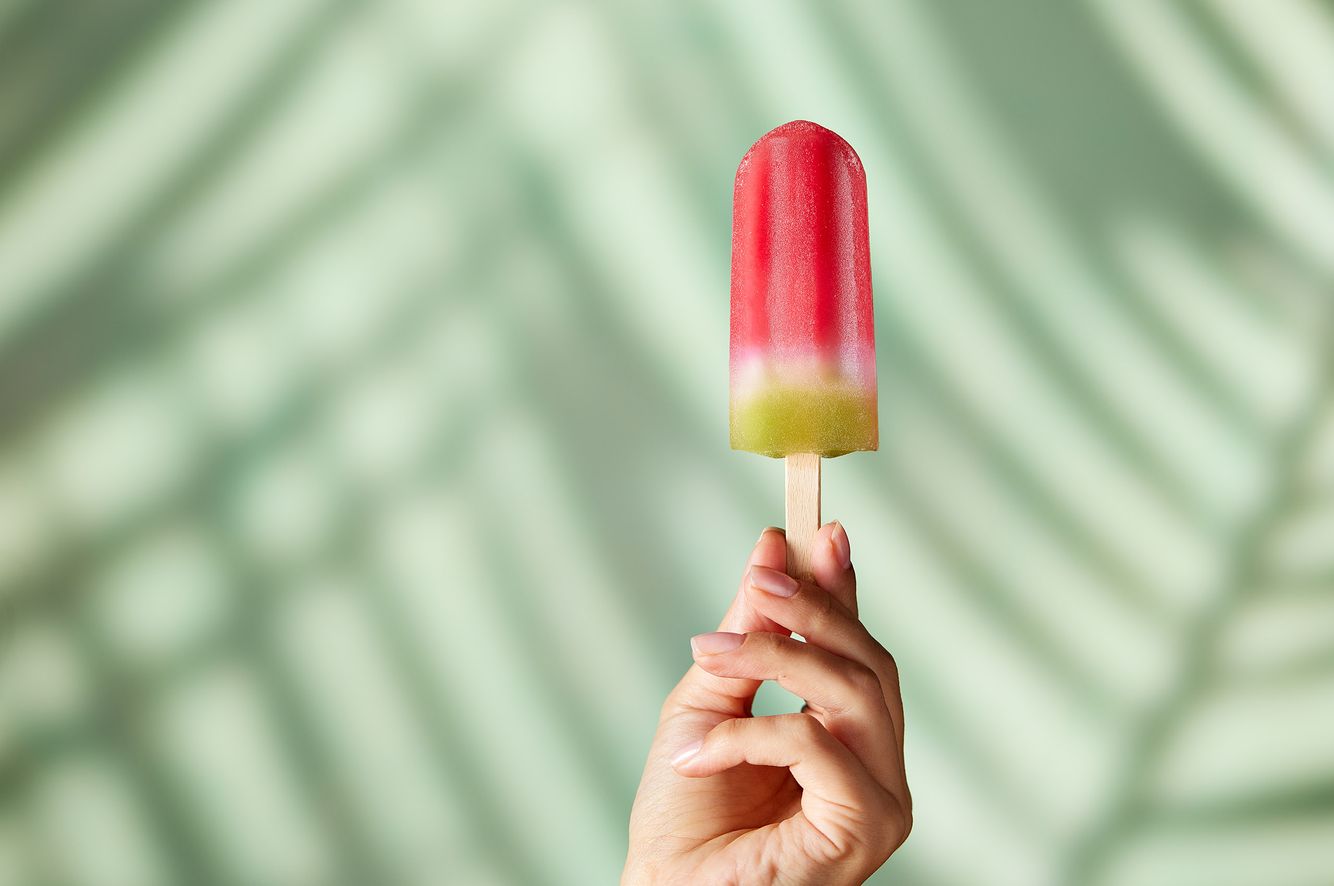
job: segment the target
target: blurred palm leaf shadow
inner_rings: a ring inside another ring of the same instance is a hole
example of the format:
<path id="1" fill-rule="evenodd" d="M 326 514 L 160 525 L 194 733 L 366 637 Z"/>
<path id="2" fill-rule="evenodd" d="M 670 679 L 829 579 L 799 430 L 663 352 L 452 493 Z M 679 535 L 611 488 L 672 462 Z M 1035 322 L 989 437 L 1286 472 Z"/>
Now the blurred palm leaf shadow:
<path id="1" fill-rule="evenodd" d="M 749 142 L 783 120 L 809 116 L 849 137 L 869 170 L 885 446 L 826 466 L 826 512 L 850 526 L 867 622 L 901 660 L 918 828 L 875 881 L 932 884 L 1326 884 L 1334 859 L 1334 134 L 1326 106 L 1334 69 L 1334 8 L 1317 0 L 822 4 L 476 4 L 466 9 L 420 1 L 203 4 L 19 2 L 0 13 L 0 884 L 576 883 L 614 880 L 623 856 L 625 821 L 660 700 L 689 661 L 684 638 L 717 620 L 753 534 L 781 517 L 779 466 L 724 448 L 730 176 Z"/>

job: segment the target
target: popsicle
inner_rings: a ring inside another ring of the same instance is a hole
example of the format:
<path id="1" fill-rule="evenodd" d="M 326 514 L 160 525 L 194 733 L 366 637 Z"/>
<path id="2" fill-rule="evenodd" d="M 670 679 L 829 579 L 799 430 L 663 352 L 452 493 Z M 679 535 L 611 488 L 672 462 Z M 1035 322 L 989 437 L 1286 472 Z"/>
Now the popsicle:
<path id="1" fill-rule="evenodd" d="M 730 436 L 732 448 L 786 459 L 788 570 L 799 579 L 810 576 L 810 547 L 819 524 L 820 458 L 878 448 L 875 352 L 865 177 L 860 160 L 850 145 L 833 131 L 800 119 L 777 127 L 760 138 L 743 157 L 735 177 L 731 283 L 730 394 Z"/>

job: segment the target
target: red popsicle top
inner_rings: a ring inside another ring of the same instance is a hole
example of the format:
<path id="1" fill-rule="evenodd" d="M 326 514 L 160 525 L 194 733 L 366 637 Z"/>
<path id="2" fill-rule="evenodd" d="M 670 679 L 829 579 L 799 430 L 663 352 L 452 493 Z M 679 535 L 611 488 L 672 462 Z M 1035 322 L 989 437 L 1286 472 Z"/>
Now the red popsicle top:
<path id="1" fill-rule="evenodd" d="M 865 176 L 860 160 L 850 145 L 836 133 L 814 123 L 800 120 L 781 125 L 760 138 L 741 160 L 735 180 L 731 286 L 731 350 L 734 364 L 749 359 L 830 361 L 854 378 L 863 375 L 869 363 L 871 381 L 874 385 L 874 340 Z"/>

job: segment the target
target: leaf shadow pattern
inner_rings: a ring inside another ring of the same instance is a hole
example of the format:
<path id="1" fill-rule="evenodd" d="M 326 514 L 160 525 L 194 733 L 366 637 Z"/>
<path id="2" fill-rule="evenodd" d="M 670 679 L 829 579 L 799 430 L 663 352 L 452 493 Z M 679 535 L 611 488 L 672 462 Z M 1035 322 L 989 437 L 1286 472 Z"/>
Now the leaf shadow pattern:
<path id="1" fill-rule="evenodd" d="M 635 777 L 617 702 L 582 681 L 571 643 L 548 619 L 552 576 L 514 555 L 524 541 L 513 527 L 557 519 L 585 543 L 561 565 L 584 559 L 602 587 L 576 590 L 594 620 L 601 600 L 620 603 L 629 645 L 645 658 L 643 695 L 668 686 L 684 661 L 683 637 L 713 616 L 714 593 L 680 589 L 723 568 L 680 541 L 681 523 L 652 501 L 664 483 L 648 466 L 688 460 L 690 477 L 732 509 L 690 524 L 701 535 L 773 513 L 774 491 L 721 456 L 720 403 L 697 394 L 649 339 L 637 299 L 607 267 L 622 231 L 589 229 L 578 189 L 591 185 L 510 114 L 550 115 L 559 90 L 537 90 L 542 101 L 517 111 L 507 89 L 537 69 L 554 84 L 566 73 L 534 63 L 558 28 L 587 27 L 615 70 L 623 104 L 583 124 L 599 140 L 633 130 L 672 192 L 679 244 L 700 241 L 701 280 L 724 281 L 727 184 L 740 146 L 795 107 L 784 94 L 788 74 L 755 61 L 728 11 L 691 0 L 659 12 L 602 0 L 551 12 L 514 3 L 477 44 L 485 49 L 453 68 L 404 44 L 388 47 L 386 66 L 400 68 L 412 111 L 308 201 L 276 213 L 269 232 L 197 285 L 180 311 L 164 309 L 141 289 L 137 265 L 195 203 L 226 183 L 229 163 L 262 136 L 321 50 L 360 16 L 396 10 L 410 26 L 422 10 L 399 4 L 326 4 L 299 28 L 236 104 L 217 116 L 214 137 L 179 169 L 164 172 L 104 251 L 69 256 L 73 282 L 37 294 L 34 313 L 0 343 L 0 441 L 17 442 L 116 368 L 143 361 L 165 374 L 189 374 L 172 360 L 181 341 L 234 308 L 282 295 L 255 290 L 305 255 L 327 230 L 364 211 L 396 171 L 411 168 L 461 231 L 463 260 L 373 293 L 395 303 L 394 317 L 342 365 L 298 364 L 280 407 L 240 435 L 210 434 L 195 471 L 153 507 L 93 538 L 62 539 L 65 555 L 25 587 L 1 589 L 5 637 L 45 618 L 67 630 L 99 700 L 65 735 L 20 733 L 17 755 L 0 760 L 5 811 L 82 741 L 100 744 L 132 782 L 174 881 L 227 883 L 216 844 L 136 726 L 142 708 L 223 658 L 241 656 L 257 677 L 263 719 L 343 882 L 410 882 L 409 863 L 378 844 L 316 707 L 281 655 L 278 618 L 312 565 L 357 585 L 353 608 L 410 710 L 404 718 L 430 756 L 420 778 L 469 813 L 456 836 L 498 882 L 553 884 L 578 866 L 609 873 Z M 998 312 L 1000 334 L 1055 384 L 1054 407 L 1097 435 L 1113 460 L 1183 520 L 1216 528 L 1194 485 L 1162 451 L 1163 441 L 1103 389 L 1080 342 L 1064 337 L 1030 289 L 1053 293 L 1055 279 L 1005 254 L 1007 241 L 954 176 L 958 159 L 906 75 L 942 65 L 965 96 L 985 78 L 941 16 L 905 2 L 880 19 L 864 4 L 842 2 L 781 20 L 814 50 L 840 104 L 895 161 L 930 225 L 931 246 L 972 285 L 969 294 L 922 292 L 877 251 L 877 285 L 894 298 L 979 297 Z M 1272 489 L 1242 529 L 1217 543 L 1229 552 L 1225 580 L 1188 619 L 1176 683 L 1132 723 L 1118 789 L 1061 864 L 1062 884 L 1103 880 L 1127 841 L 1146 829 L 1183 830 L 1311 818 L 1334 807 L 1329 780 L 1261 794 L 1242 805 L 1157 809 L 1150 781 L 1166 747 L 1213 683 L 1217 640 L 1242 602 L 1262 584 L 1265 546 L 1298 507 L 1300 466 L 1330 399 L 1328 364 L 1320 390 L 1272 440 L 1240 398 L 1105 250 L 1096 223 L 1070 226 L 1050 177 L 1027 176 L 1017 204 L 1054 235 L 1054 258 L 1110 305 L 1189 398 L 1249 445 L 1264 443 Z M 487 564 L 482 611 L 507 630 L 537 703 L 515 719 L 548 739 L 550 763 L 586 788 L 587 830 L 597 836 L 559 862 L 542 857 L 543 838 L 520 827 L 487 724 L 461 713 L 413 616 L 369 540 L 398 503 L 423 489 L 467 504 L 476 556 Z M 964 442 L 1015 518 L 1035 524 L 1099 581 L 1098 591 L 1155 624 L 1172 618 L 1148 572 L 1079 507 L 1078 492 L 1048 483 L 1042 454 L 1017 445 L 959 384 L 919 319 L 889 307 L 879 313 L 882 367 L 935 407 L 941 425 Z M 1087 663 L 1020 592 L 1022 578 L 997 566 L 931 502 L 931 478 L 888 456 L 846 469 L 863 508 L 891 500 L 909 544 L 1016 660 L 1048 673 L 1045 689 L 1085 721 L 1118 717 L 1116 676 Z M 89 620 L 90 590 L 112 561 L 183 516 L 201 520 L 238 592 L 224 625 L 175 665 L 144 679 L 128 671 Z M 487 349 L 491 370 L 445 380 L 461 397 L 413 403 L 437 416 L 421 434 L 426 455 L 390 483 L 346 477 L 324 414 L 361 377 L 442 329 L 464 330 L 444 342 Z M 274 452 L 295 448 L 331 491 L 339 519 L 302 568 L 273 572 L 260 561 L 230 504 L 231 487 Z M 950 697 L 943 672 L 912 677 L 912 727 L 997 817 L 1051 854 L 1052 813 L 1004 768 L 967 710 Z M 123 70 L 156 41 L 170 41 L 175 18 L 163 16 L 144 31 L 126 24 L 65 82 L 44 85 L 70 102 L 43 110 L 15 143 L 4 142 L 0 205 L 38 155 L 65 140 Z M 500 488 L 508 478 L 478 468 L 494 427 L 517 415 L 544 457 L 540 490 Z M 969 882 L 938 843 L 909 847 L 891 875 L 931 885 Z M 882 65 L 895 15 L 936 39 L 899 67 Z M 22 39 L 61 6 L 30 3 L 0 28 L 0 48 Z M 940 105 L 986 146 L 991 122 L 953 99 Z M 569 327 L 557 327 L 517 290 L 535 278 Z M 178 414 L 207 429 L 208 404 L 186 386 Z M 1013 146 L 988 175 L 1032 169 L 1027 150 Z M 1325 655 L 1272 679 L 1329 672 Z M 681 342 L 721 341 L 719 330 L 701 325 Z M 695 94 L 677 78 L 687 68 L 711 86 Z M 1311 594 L 1329 594 L 1328 574 L 1305 576 Z M 616 463 L 606 433 L 637 453 Z M 142 0 L 133 22 L 148 22 L 152 0 Z M 24 61 L 0 52 L 0 71 Z M 1332 351 L 1328 328 L 1313 350 Z M 443 168 L 444 188 L 425 171 Z"/>
<path id="2" fill-rule="evenodd" d="M 1217 688 L 1213 671 L 1220 635 L 1239 606 L 1265 586 L 1266 555 L 1270 542 L 1292 516 L 1301 500 L 1303 472 L 1326 417 L 1334 408 L 1334 317 L 1326 316 L 1314 350 L 1323 357 L 1307 399 L 1276 442 L 1271 459 L 1271 484 L 1251 519 L 1241 526 L 1232 544 L 1219 587 L 1208 595 L 1201 609 L 1189 623 L 1180 642 L 1180 660 L 1174 681 L 1131 731 L 1132 738 L 1112 796 L 1103 813 L 1075 845 L 1061 880 L 1074 886 L 1097 883 L 1104 876 L 1120 843 L 1140 828 L 1158 821 L 1149 794 L 1152 779 L 1167 747 L 1203 692 Z M 1248 801 L 1240 810 L 1203 808 L 1188 816 L 1176 816 L 1175 826 L 1199 822 L 1265 817 L 1276 813 L 1329 812 L 1334 806 L 1328 786 L 1316 785 L 1306 790 Z"/>

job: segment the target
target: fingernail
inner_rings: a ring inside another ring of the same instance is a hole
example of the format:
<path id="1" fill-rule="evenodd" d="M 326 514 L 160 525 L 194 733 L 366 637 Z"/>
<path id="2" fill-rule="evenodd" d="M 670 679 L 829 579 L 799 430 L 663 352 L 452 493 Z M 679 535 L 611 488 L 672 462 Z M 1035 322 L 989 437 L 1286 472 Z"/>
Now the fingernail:
<path id="1" fill-rule="evenodd" d="M 743 643 L 745 638 L 743 634 L 726 632 L 713 632 L 697 635 L 691 638 L 691 644 L 693 652 L 698 655 L 711 655 L 727 652 L 735 649 Z"/>
<path id="2" fill-rule="evenodd" d="M 767 567 L 753 566 L 750 571 L 750 583 L 761 590 L 779 597 L 789 597 L 795 594 L 799 586 L 796 580 L 784 573 Z"/>
<path id="3" fill-rule="evenodd" d="M 757 539 L 757 544 L 764 539 L 764 536 L 770 532 L 783 532 L 779 527 L 770 526 L 762 530 L 761 534 L 758 540 Z"/>
<path id="4" fill-rule="evenodd" d="M 689 745 L 678 752 L 671 760 L 671 766 L 677 767 L 696 756 L 700 751 L 702 747 L 703 741 L 699 740 Z"/>
<path id="5" fill-rule="evenodd" d="M 846 531 L 839 522 L 835 521 L 833 529 L 830 534 L 830 541 L 836 561 L 842 570 L 847 570 L 851 565 L 850 543 Z"/>

